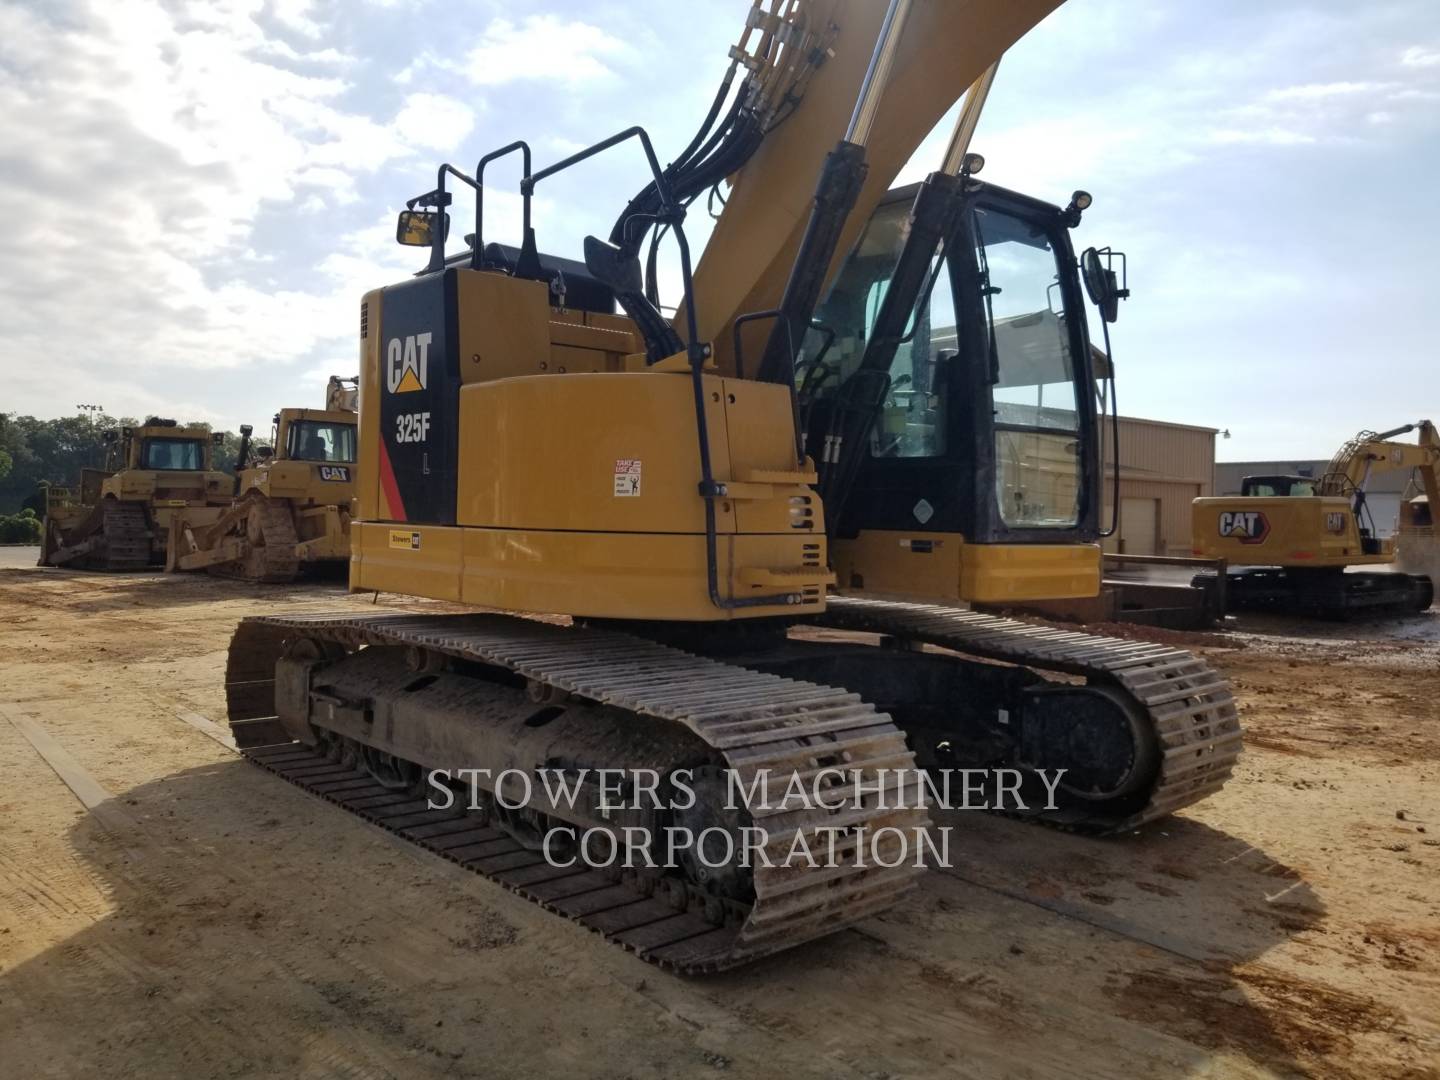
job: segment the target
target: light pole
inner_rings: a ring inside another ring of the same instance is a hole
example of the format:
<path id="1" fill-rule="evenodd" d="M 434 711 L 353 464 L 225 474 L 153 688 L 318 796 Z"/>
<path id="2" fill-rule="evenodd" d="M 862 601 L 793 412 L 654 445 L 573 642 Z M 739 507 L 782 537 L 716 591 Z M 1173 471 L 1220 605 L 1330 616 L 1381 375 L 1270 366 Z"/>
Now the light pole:
<path id="1" fill-rule="evenodd" d="M 87 417 L 88 428 L 93 442 L 96 415 L 103 413 L 103 405 L 95 404 L 85 404 L 83 403 L 76 406 L 79 411 Z M 105 462 L 102 459 L 101 466 L 104 467 Z"/>

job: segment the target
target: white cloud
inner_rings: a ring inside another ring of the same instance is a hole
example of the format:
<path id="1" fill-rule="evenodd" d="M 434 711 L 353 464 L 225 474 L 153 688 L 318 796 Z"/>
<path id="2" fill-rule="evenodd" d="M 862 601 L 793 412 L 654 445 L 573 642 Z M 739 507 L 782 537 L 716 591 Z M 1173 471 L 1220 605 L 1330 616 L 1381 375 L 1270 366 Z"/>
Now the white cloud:
<path id="1" fill-rule="evenodd" d="M 633 51 L 626 43 L 595 26 L 581 22 L 568 22 L 554 15 L 531 15 L 518 25 L 509 19 L 497 18 L 490 23 L 482 34 L 482 43 L 469 52 L 464 69 L 474 84 L 492 86 L 526 79 L 545 79 L 573 85 L 605 78 L 616 74 L 610 64 L 627 60 Z"/>
<path id="2" fill-rule="evenodd" d="M 280 40 L 268 40 L 259 47 L 264 54 L 295 62 L 320 64 L 349 65 L 355 63 L 355 57 L 349 56 L 333 48 L 302 52 Z"/>
<path id="3" fill-rule="evenodd" d="M 1368 82 L 1335 82 L 1303 84 L 1273 90 L 1264 95 L 1265 100 L 1278 102 L 1293 101 L 1323 101 L 1336 98 L 1370 94 L 1390 88 L 1391 84 Z"/>
<path id="4" fill-rule="evenodd" d="M 282 25 L 295 32 L 311 38 L 318 38 L 322 32 L 320 24 L 311 17 L 312 0 L 270 0 L 270 14 Z"/>
<path id="5" fill-rule="evenodd" d="M 1433 67 L 1440 66 L 1440 49 L 1428 49 L 1418 46 L 1413 46 L 1406 49 L 1401 56 L 1401 63 L 1406 66 L 1413 67 Z"/>
<path id="6" fill-rule="evenodd" d="M 447 151 L 459 145 L 469 133 L 474 124 L 474 114 L 469 106 L 455 99 L 432 93 L 417 93 L 409 96 L 392 125 L 405 141 L 411 145 L 432 150 Z"/>
<path id="7" fill-rule="evenodd" d="M 1209 140 L 1217 144 L 1254 144 L 1276 146 L 1291 146 L 1315 144 L 1318 140 L 1316 136 L 1296 131 L 1275 127 L 1260 129 L 1218 129 L 1209 133 Z"/>
<path id="8" fill-rule="evenodd" d="M 173 15 L 153 0 L 96 0 L 59 25 L 18 6 L 0 5 L 0 218 L 14 224 L 0 239 L 0 322 L 8 356 L 28 359 L 6 390 L 11 406 L 44 412 L 58 385 L 91 386 L 113 412 L 157 409 L 213 418 L 210 413 L 165 401 L 179 380 L 199 370 L 265 366 L 268 370 L 331 351 L 353 358 L 355 309 L 364 290 L 415 271 L 416 258 L 393 245 L 393 219 L 328 242 L 341 229 L 333 210 L 359 200 L 358 185 L 384 166 L 450 148 L 471 131 L 474 113 L 464 102 L 434 93 L 409 95 L 388 119 L 341 106 L 352 86 L 343 78 L 298 73 L 291 65 L 340 54 L 321 40 L 313 53 L 295 53 L 266 38 L 251 9 L 199 4 L 197 14 Z M 303 251 L 318 241 L 333 254 L 318 266 L 307 268 Z M 304 4 L 283 8 L 287 26 L 311 15 Z"/>

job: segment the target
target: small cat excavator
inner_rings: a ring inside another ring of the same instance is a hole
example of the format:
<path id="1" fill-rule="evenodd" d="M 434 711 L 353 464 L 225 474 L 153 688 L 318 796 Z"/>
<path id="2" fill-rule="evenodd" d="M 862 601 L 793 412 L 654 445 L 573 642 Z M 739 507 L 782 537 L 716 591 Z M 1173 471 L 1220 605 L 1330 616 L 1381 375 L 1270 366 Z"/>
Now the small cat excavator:
<path id="1" fill-rule="evenodd" d="M 1192 504 L 1193 554 L 1226 560 L 1228 607 L 1237 610 L 1258 610 L 1327 618 L 1405 614 L 1428 609 L 1434 601 L 1434 585 L 1429 575 L 1393 570 L 1352 570 L 1348 568 L 1388 566 L 1396 562 L 1396 540 L 1380 537 L 1365 495 L 1370 478 L 1383 471 L 1408 470 L 1425 492 L 1426 506 L 1440 503 L 1440 436 L 1433 421 L 1423 420 L 1382 432 L 1363 431 L 1340 448 L 1321 477 L 1255 476 L 1243 478 L 1241 496 L 1199 498 Z M 1402 535 L 1409 531 L 1407 560 L 1423 562 L 1426 539 L 1414 523 L 1401 522 Z M 1398 441 L 1399 436 L 1417 432 L 1416 443 Z M 1418 519 L 1419 512 L 1408 504 L 1402 510 Z"/>

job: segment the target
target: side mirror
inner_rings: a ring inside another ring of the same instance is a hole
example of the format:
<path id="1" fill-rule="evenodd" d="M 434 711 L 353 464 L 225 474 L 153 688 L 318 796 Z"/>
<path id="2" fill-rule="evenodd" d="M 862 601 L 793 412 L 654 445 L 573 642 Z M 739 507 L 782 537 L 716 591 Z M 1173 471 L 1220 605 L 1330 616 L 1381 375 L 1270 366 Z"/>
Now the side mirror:
<path id="1" fill-rule="evenodd" d="M 1081 271 L 1086 291 L 1090 299 L 1096 306 L 1105 322 L 1113 323 L 1117 320 L 1119 300 L 1129 296 L 1129 290 L 1121 287 L 1114 270 L 1102 261 L 1101 252 L 1092 247 L 1085 250 L 1081 257 Z M 1107 248 L 1106 256 L 1110 254 Z"/>
<path id="2" fill-rule="evenodd" d="M 225 438 L 225 432 L 214 432 L 212 435 L 212 444 L 217 447 L 223 445 Z"/>
<path id="3" fill-rule="evenodd" d="M 442 216 L 432 211 L 405 210 L 400 212 L 397 219 L 396 242 L 405 246 L 433 247 L 436 222 Z M 443 216 L 441 243 L 447 241 L 450 222 L 450 215 L 446 212 Z"/>
<path id="4" fill-rule="evenodd" d="M 261 460 L 268 460 L 274 456 L 274 451 L 272 447 L 263 445 L 255 448 L 254 452 L 256 457 Z"/>
<path id="5" fill-rule="evenodd" d="M 107 444 L 114 444 L 119 438 L 119 432 L 113 429 L 106 429 L 102 435 L 102 441 Z"/>
<path id="6" fill-rule="evenodd" d="M 251 436 L 253 432 L 253 426 L 248 424 L 242 424 L 239 429 L 241 437 L 247 437 L 247 438 Z"/>

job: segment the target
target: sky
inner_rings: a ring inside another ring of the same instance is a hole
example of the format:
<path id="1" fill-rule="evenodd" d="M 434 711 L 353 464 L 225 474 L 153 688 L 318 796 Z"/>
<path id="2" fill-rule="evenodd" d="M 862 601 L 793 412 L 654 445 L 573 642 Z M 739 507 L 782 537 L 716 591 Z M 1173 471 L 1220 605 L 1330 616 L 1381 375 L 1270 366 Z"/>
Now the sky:
<path id="1" fill-rule="evenodd" d="M 522 136 L 534 145 L 537 168 L 633 123 L 647 127 L 663 160 L 687 143 L 711 99 L 748 6 L 743 0 L 599 0 L 516 3 L 421 0 L 0 0 L 0 338 L 0 411 L 54 417 L 97 403 L 113 416 L 153 413 L 263 429 L 279 406 L 322 404 L 326 376 L 356 372 L 359 301 L 366 290 L 403 279 L 424 261 L 393 242 L 395 210 L 433 183 L 436 164 L 449 159 L 469 173 L 480 154 Z M 1074 240 L 1126 252 L 1132 293 L 1112 331 L 1122 413 L 1225 429 L 1220 460 L 1326 458 L 1350 434 L 1440 415 L 1433 252 L 1440 235 L 1440 5 L 1430 0 L 1069 0 L 1006 55 L 972 147 L 988 159 L 983 178 L 1062 204 L 1080 187 L 1096 199 Z M 603 234 L 643 180 L 641 160 L 617 151 L 543 185 L 534 208 L 541 250 L 575 257 L 585 233 Z M 487 177 L 486 239 L 516 241 L 515 167 L 501 162 Z M 897 180 L 917 179 L 939 163 L 949 123 L 944 120 Z M 694 244 L 706 235 L 698 203 L 688 224 Z"/>

